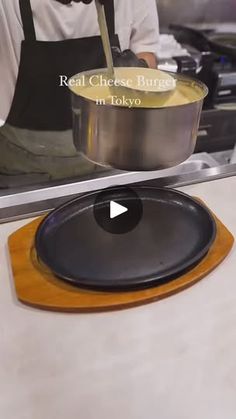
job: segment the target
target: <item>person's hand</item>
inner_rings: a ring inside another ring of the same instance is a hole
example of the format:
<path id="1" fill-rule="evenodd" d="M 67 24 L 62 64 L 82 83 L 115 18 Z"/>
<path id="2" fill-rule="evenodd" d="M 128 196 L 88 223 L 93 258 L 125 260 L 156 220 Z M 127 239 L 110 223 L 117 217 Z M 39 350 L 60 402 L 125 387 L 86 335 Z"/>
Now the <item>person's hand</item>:
<path id="1" fill-rule="evenodd" d="M 55 0 L 63 4 L 69 4 L 73 2 L 79 3 L 80 2 L 84 3 L 85 4 L 89 4 L 94 0 Z M 99 0 L 101 4 L 105 4 L 105 3 L 110 0 Z"/>
<path id="2" fill-rule="evenodd" d="M 117 67 L 146 67 L 147 69 L 148 65 L 147 62 L 143 59 L 139 59 L 132 51 L 128 49 L 121 52 L 119 48 L 115 47 L 112 47 L 112 51 L 114 66 Z"/>
<path id="3" fill-rule="evenodd" d="M 88 4 L 92 2 L 94 0 L 75 0 L 73 1 L 79 2 L 80 1 L 86 4 Z M 99 0 L 100 3 L 104 5 L 104 4 L 108 2 L 110 0 Z"/>

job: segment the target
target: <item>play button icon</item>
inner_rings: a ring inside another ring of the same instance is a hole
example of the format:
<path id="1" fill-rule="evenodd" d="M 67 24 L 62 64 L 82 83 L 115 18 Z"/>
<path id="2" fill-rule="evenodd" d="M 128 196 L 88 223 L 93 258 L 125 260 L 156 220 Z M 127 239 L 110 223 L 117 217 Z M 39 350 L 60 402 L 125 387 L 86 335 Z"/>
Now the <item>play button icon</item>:
<path id="1" fill-rule="evenodd" d="M 94 216 L 96 221 L 101 228 L 107 232 L 113 234 L 124 234 L 133 230 L 141 220 L 143 212 L 142 202 L 135 190 L 130 188 L 121 186 L 107 189 L 97 194 L 94 205 Z"/>
<path id="2" fill-rule="evenodd" d="M 115 202 L 116 201 L 111 201 L 110 204 L 110 218 L 113 219 L 127 212 L 128 210 L 128 208 Z"/>

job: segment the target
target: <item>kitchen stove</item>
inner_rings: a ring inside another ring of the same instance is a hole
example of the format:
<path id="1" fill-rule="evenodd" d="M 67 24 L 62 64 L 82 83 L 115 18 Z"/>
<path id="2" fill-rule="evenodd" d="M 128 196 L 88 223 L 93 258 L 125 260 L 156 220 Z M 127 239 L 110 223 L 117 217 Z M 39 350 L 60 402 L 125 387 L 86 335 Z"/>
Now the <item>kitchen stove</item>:
<path id="1" fill-rule="evenodd" d="M 220 34 L 224 33 L 236 34 L 236 24 L 226 24 L 188 24 L 184 26 L 178 25 L 171 25 L 169 37 L 173 38 L 178 46 L 175 51 L 171 50 L 172 57 L 165 58 L 161 57 L 160 68 L 168 70 L 171 70 L 170 65 L 168 68 L 168 63 L 172 62 L 172 70 L 190 75 L 195 77 L 205 83 L 208 87 L 209 93 L 204 103 L 196 149 L 195 152 L 213 152 L 229 150 L 233 148 L 235 144 L 236 122 L 236 55 L 228 54 L 224 53 L 209 41 L 213 34 Z M 183 55 L 180 57 L 180 45 Z M 177 63 L 174 69 L 173 62 Z"/>
<path id="2" fill-rule="evenodd" d="M 224 52 L 210 41 L 213 34 L 230 33 L 236 35 L 236 25 L 217 24 L 217 25 L 189 24 L 184 26 L 178 25 L 171 25 L 171 29 L 177 41 L 184 45 L 185 49 L 191 54 L 191 51 L 197 51 L 201 56 L 201 67 L 198 73 L 198 78 L 207 84 L 209 89 L 209 93 L 208 98 L 205 102 L 205 107 L 210 108 L 216 106 L 221 109 L 229 108 L 229 106 L 225 106 L 225 104 L 231 104 L 231 110 L 236 100 L 236 58 L 232 54 Z M 233 108 L 236 109 L 236 104 Z"/>

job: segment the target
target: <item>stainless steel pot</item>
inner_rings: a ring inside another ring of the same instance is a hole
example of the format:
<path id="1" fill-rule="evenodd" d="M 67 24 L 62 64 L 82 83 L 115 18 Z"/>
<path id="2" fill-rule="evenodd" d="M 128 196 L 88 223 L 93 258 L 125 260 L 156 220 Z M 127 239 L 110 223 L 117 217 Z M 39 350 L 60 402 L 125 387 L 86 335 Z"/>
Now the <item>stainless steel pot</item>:
<path id="1" fill-rule="evenodd" d="M 97 164 L 122 170 L 133 171 L 157 170 L 172 167 L 179 164 L 189 158 L 195 148 L 203 101 L 208 91 L 206 86 L 202 83 L 181 75 L 173 74 L 178 83 L 186 83 L 193 88 L 198 89 L 199 99 L 192 103 L 185 105 L 157 108 L 130 108 L 111 105 L 98 106 L 95 102 L 77 94 L 72 91 L 73 124 L 74 142 L 76 149 L 82 153 L 87 159 Z M 96 70 L 83 73 L 88 77 L 102 70 Z"/>

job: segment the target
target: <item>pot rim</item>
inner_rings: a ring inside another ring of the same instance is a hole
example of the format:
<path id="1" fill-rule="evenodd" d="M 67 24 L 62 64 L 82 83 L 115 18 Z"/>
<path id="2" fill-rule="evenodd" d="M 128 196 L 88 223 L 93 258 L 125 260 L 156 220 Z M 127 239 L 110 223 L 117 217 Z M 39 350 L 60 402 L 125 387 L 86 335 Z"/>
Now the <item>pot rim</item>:
<path id="1" fill-rule="evenodd" d="M 187 76 L 179 73 L 175 73 L 167 71 L 164 72 L 168 74 L 173 77 L 178 81 L 186 82 L 198 85 L 198 86 L 202 91 L 202 97 L 191 102 L 186 104 L 174 105 L 169 106 L 151 107 L 150 108 L 142 106 L 134 107 L 130 107 L 125 106 L 106 103 L 101 105 L 104 108 L 126 109 L 134 111 L 140 110 L 145 110 L 149 111 L 172 109 L 188 107 L 197 103 L 201 103 L 205 99 L 209 92 L 208 86 L 201 81 L 193 77 Z M 80 72 L 70 77 L 69 81 L 77 77 L 84 75 L 86 76 L 91 75 L 98 73 L 102 74 L 106 72 L 106 68 L 101 68 L 97 69 Z M 82 95 L 78 94 L 74 92 L 72 87 L 68 85 L 68 87 L 71 92 L 72 96 L 78 97 L 82 99 L 86 102 L 92 103 L 96 106 L 98 106 L 94 100 L 87 98 Z M 169 92 L 158 93 L 164 95 L 168 95 Z"/>

